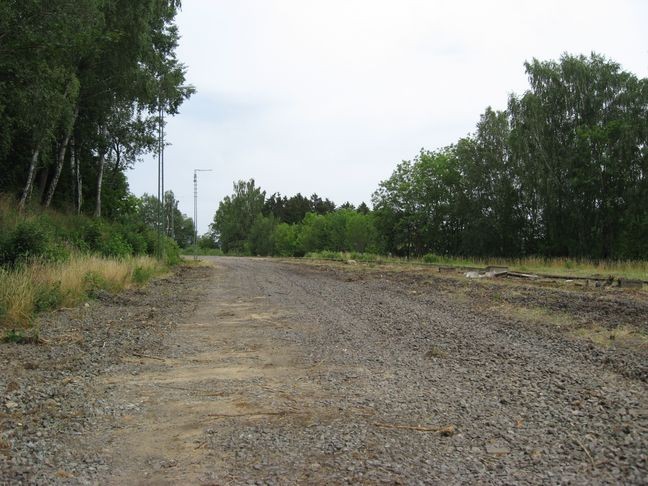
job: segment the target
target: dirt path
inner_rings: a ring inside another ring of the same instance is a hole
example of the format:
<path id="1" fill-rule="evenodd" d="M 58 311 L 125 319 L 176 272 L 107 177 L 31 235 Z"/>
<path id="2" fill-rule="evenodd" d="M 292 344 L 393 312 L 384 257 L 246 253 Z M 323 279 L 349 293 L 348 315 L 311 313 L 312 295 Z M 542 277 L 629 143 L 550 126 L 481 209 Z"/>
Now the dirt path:
<path id="1" fill-rule="evenodd" d="M 126 403 L 137 404 L 144 413 L 122 417 L 124 424 L 106 436 L 106 444 L 113 455 L 113 484 L 244 483 L 257 481 L 280 483 L 400 482 L 405 483 L 484 481 L 526 483 L 563 482 L 640 482 L 646 479 L 647 415 L 646 383 L 626 378 L 599 363 L 593 348 L 564 338 L 518 328 L 499 318 L 486 319 L 446 293 L 425 293 L 375 275 L 361 280 L 310 268 L 261 260 L 227 258 L 215 260 L 215 276 L 207 282 L 205 302 L 168 337 L 166 360 L 135 376 L 109 376 L 107 382 Z"/>
<path id="2" fill-rule="evenodd" d="M 592 289 L 585 292 L 470 281 L 437 274 L 387 271 L 380 268 L 320 266 L 261 259 L 211 258 L 214 268 L 187 270 L 167 282 L 93 303 L 91 307 L 57 315 L 41 326 L 51 344 L 39 347 L 0 347 L 0 362 L 9 371 L 0 377 L 0 388 L 7 401 L 0 405 L 0 484 L 342 484 L 346 483 L 431 484 L 483 483 L 548 484 L 645 483 L 648 477 L 648 348 L 618 345 L 596 346 L 559 327 L 574 321 L 612 331 L 627 324 L 648 332 L 648 300 L 645 295 Z M 527 319 L 520 310 L 533 311 Z"/>
<path id="3" fill-rule="evenodd" d="M 106 384 L 117 389 L 116 393 L 126 403 L 137 403 L 145 412 L 138 417 L 125 416 L 126 424 L 108 437 L 107 442 L 114 449 L 113 468 L 115 475 L 110 479 L 113 484 L 172 484 L 201 482 L 213 476 L 215 471 L 228 471 L 236 461 L 235 451 L 225 450 L 216 451 L 209 446 L 210 434 L 227 429 L 231 432 L 240 424 L 260 422 L 303 414 L 310 406 L 310 402 L 318 387 L 307 378 L 308 370 L 299 354 L 300 349 L 285 336 L 308 331 L 302 326 L 298 326 L 280 306 L 270 301 L 254 275 L 254 270 L 240 261 L 232 267 L 234 260 L 218 262 L 215 275 L 202 290 L 206 294 L 204 303 L 169 336 L 169 355 L 163 358 L 163 364 L 133 376 L 107 376 Z M 143 359 L 159 361 L 157 356 Z"/>

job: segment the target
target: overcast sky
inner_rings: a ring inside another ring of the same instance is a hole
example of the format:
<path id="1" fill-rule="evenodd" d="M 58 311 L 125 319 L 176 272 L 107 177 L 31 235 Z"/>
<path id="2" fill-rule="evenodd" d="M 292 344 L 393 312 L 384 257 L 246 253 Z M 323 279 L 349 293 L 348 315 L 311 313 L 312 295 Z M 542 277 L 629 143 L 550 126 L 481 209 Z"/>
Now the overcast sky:
<path id="1" fill-rule="evenodd" d="M 184 213 L 193 215 L 193 168 L 213 169 L 199 175 L 199 232 L 205 232 L 221 199 L 232 192 L 232 181 L 253 178 L 269 195 L 277 191 L 285 195 L 317 193 L 338 203 L 367 201 L 381 180 L 389 177 L 398 162 L 415 156 L 420 148 L 433 149 L 448 145 L 472 131 L 485 107 L 504 109 L 510 92 L 521 93 L 528 87 L 522 63 L 535 57 L 542 60 L 557 59 L 563 52 L 588 54 L 592 51 L 605 55 L 639 76 L 648 77 L 648 2 L 641 0 L 502 1 L 456 0 L 185 0 L 177 21 L 182 37 L 177 55 L 188 66 L 188 80 L 198 91 L 167 125 L 166 188 L 174 191 Z M 132 192 L 156 194 L 156 159 L 147 156 L 128 176 Z"/>

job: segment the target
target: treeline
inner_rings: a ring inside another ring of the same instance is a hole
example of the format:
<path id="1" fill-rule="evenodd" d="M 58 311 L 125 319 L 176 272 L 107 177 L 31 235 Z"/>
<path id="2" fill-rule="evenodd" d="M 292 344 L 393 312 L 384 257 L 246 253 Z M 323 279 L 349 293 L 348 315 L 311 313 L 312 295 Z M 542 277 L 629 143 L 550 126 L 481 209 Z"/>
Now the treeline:
<path id="1" fill-rule="evenodd" d="M 159 125 L 162 113 L 173 115 L 193 90 L 183 86 L 186 68 L 177 60 L 175 52 L 179 36 L 173 21 L 180 6 L 179 0 L 21 0 L 0 2 L 0 192 L 12 195 L 23 212 L 28 203 L 113 219 L 127 212 L 131 203 L 125 172 L 143 153 L 160 150 Z"/>
<path id="2" fill-rule="evenodd" d="M 445 148 L 434 151 L 422 150 L 414 160 L 401 162 L 388 180 L 382 181 L 372 198 L 373 212 L 364 205 L 359 212 L 316 197 L 266 195 L 252 181 L 235 183 L 235 193 L 220 204 L 212 226 L 212 236 L 225 252 L 267 255 L 300 255 L 318 250 L 373 252 L 406 256 L 439 255 L 481 257 L 514 257 L 533 256 L 608 259 L 648 259 L 648 79 L 640 79 L 601 56 L 593 54 L 589 57 L 564 55 L 559 61 L 535 61 L 525 64 L 530 86 L 522 96 L 511 94 L 506 111 L 485 110 L 474 133 Z"/>
<path id="3" fill-rule="evenodd" d="M 299 194 L 289 198 L 276 193 L 267 198 L 265 191 L 257 187 L 254 180 L 234 183 L 234 193 L 221 202 L 211 225 L 211 238 L 225 253 L 251 255 L 303 256 L 307 253 L 325 250 L 340 251 L 379 252 L 380 248 L 372 214 L 364 202 L 356 209 L 348 202 L 338 207 L 328 199 L 323 200 L 314 193 L 309 199 Z"/>
<path id="4" fill-rule="evenodd" d="M 515 257 L 529 255 L 624 259 L 629 258 L 648 258 L 648 78 L 640 79 L 599 55 L 589 57 L 564 55 L 558 62 L 535 60 L 525 65 L 530 87 L 522 96 L 511 95 L 505 111 L 485 110 L 474 134 L 461 139 L 454 145 L 435 151 L 423 150 L 414 160 L 402 162 L 373 195 L 376 228 L 389 252 L 410 255 L 421 255 L 429 252 L 452 255 Z"/>

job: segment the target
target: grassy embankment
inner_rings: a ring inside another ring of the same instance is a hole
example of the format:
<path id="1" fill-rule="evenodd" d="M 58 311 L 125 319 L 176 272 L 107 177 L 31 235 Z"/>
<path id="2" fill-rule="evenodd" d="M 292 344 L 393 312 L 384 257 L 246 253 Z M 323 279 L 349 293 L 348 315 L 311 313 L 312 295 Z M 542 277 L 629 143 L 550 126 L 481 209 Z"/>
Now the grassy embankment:
<path id="1" fill-rule="evenodd" d="M 116 292 L 134 286 L 142 285 L 154 276 L 168 271 L 169 266 L 179 261 L 178 247 L 170 241 L 164 241 L 166 260 L 161 262 L 150 256 L 156 253 L 157 236 L 147 228 L 135 222 L 122 221 L 118 223 L 92 219 L 88 217 L 36 210 L 21 215 L 10 200 L 0 198 L 0 340 L 22 341 L 37 338 L 39 330 L 35 324 L 35 317 L 39 312 L 77 305 L 91 298 L 99 291 Z"/>
<path id="2" fill-rule="evenodd" d="M 358 262 L 363 262 L 381 264 L 439 265 L 466 267 L 507 266 L 510 270 L 526 273 L 581 277 L 608 276 L 648 281 L 648 261 L 611 261 L 607 260 L 597 261 L 582 259 L 553 258 L 549 259 L 534 257 L 512 259 L 500 258 L 471 258 L 449 257 L 430 254 L 420 258 L 414 258 L 407 260 L 403 258 L 390 257 L 364 253 L 323 251 L 319 252 L 306 254 L 306 258 L 340 261 L 354 260 Z"/>

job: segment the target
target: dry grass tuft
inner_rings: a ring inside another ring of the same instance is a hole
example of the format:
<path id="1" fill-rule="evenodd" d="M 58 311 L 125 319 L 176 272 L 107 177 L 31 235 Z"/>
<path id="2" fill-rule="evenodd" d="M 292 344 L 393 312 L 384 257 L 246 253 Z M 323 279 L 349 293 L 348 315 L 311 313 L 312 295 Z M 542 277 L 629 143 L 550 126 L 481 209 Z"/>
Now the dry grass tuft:
<path id="1" fill-rule="evenodd" d="M 588 327 L 584 327 L 574 331 L 575 335 L 581 338 L 587 339 L 600 346 L 607 347 L 617 344 L 631 347 L 642 348 L 648 347 L 648 335 L 636 327 L 628 325 L 624 325 L 613 329 L 609 329 L 598 325 L 593 325 Z"/>
<path id="2" fill-rule="evenodd" d="M 0 324 L 7 328 L 28 328 L 35 314 L 40 310 L 77 305 L 88 298 L 89 292 L 101 290 L 116 292 L 134 286 L 143 284 L 153 276 L 163 273 L 166 267 L 155 259 L 148 257 L 139 257 L 117 260 L 85 255 L 78 255 L 63 263 L 47 264 L 38 262 L 15 270 L 0 269 Z"/>
<path id="3" fill-rule="evenodd" d="M 516 306 L 509 304 L 503 304 L 490 308 L 501 314 L 527 321 L 550 324 L 566 331 L 576 338 L 588 340 L 600 346 L 607 347 L 617 344 L 633 348 L 648 348 L 648 335 L 640 329 L 631 325 L 621 325 L 612 329 L 603 325 L 582 319 L 570 314 L 537 307 Z"/>
<path id="4" fill-rule="evenodd" d="M 0 268 L 0 320 L 12 325 L 25 323 L 29 321 L 32 315 L 35 304 L 35 294 L 33 281 L 31 272 L 24 271 L 18 272 L 10 271 Z"/>

